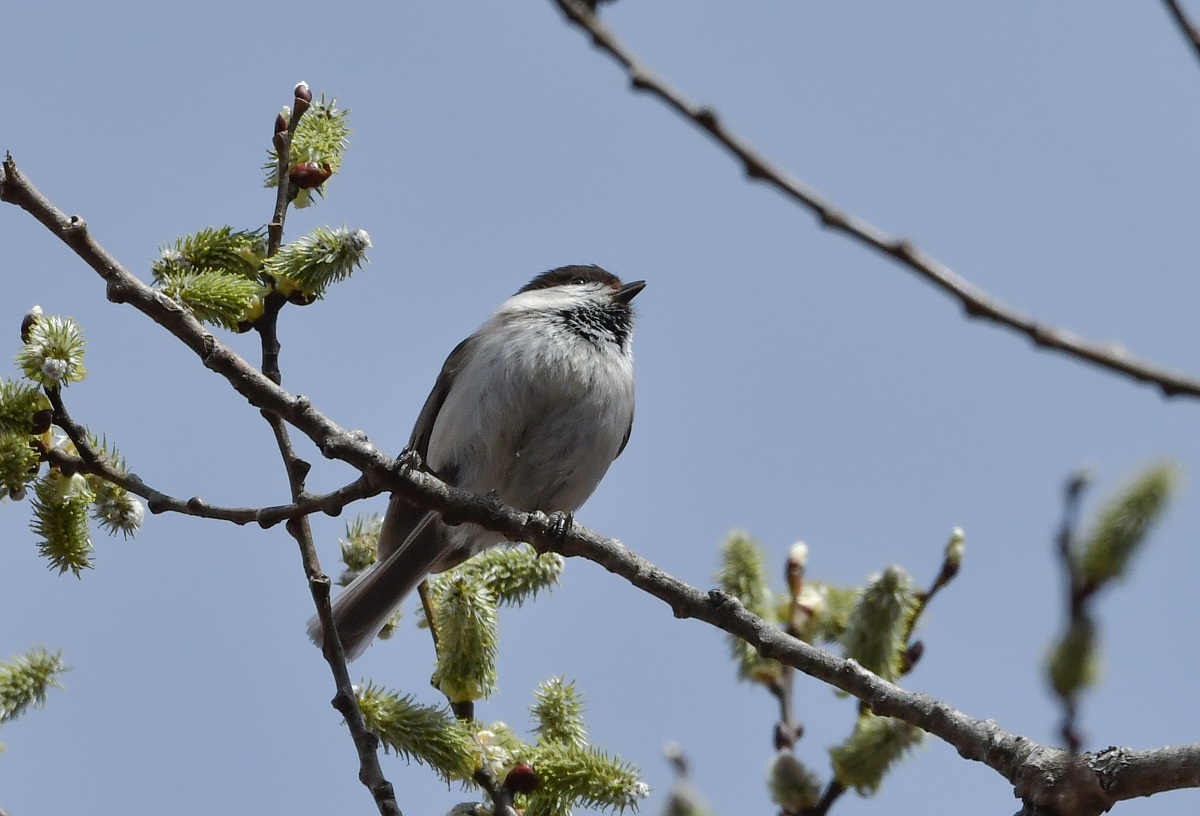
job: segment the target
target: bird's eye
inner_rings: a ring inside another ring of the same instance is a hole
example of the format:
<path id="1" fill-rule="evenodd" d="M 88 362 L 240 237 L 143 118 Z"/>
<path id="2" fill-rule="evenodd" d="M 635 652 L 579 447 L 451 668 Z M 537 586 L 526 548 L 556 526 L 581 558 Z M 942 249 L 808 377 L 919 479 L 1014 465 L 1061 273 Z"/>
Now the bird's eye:
<path id="1" fill-rule="evenodd" d="M 588 282 L 582 277 L 577 277 L 571 282 L 574 284 L 580 285 L 584 285 Z"/>

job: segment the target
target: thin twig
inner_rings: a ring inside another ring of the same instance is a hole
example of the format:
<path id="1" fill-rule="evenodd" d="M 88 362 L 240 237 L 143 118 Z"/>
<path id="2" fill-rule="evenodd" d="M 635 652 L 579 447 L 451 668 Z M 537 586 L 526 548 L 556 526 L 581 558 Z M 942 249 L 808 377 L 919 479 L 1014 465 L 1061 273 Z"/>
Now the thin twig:
<path id="1" fill-rule="evenodd" d="M 334 491 L 323 494 L 304 494 L 293 503 L 259 508 L 240 508 L 213 506 L 197 496 L 184 500 L 171 496 L 148 485 L 137 474 L 117 469 L 92 446 L 85 429 L 73 421 L 56 389 L 49 389 L 48 394 L 55 414 L 54 423 L 64 431 L 77 449 L 78 456 L 53 447 L 43 457 L 56 466 L 74 472 L 94 474 L 146 500 L 148 508 L 152 513 L 172 512 L 203 518 L 227 521 L 240 525 L 254 523 L 266 530 L 283 521 L 319 512 L 336 517 L 350 503 L 376 495 L 382 491 L 372 486 L 364 476 Z"/>
<path id="2" fill-rule="evenodd" d="M 359 779 L 372 795 L 381 816 L 402 816 L 393 787 L 383 774 L 378 755 L 380 740 L 367 727 L 350 678 L 344 650 L 333 619 L 330 597 L 330 581 L 321 569 L 307 515 L 288 520 L 286 528 L 298 545 L 306 575 L 324 634 L 323 654 L 335 679 L 336 693 L 331 705 L 343 715 L 359 757 Z M 276 133 L 275 144 L 278 155 L 277 183 L 278 187 L 274 217 L 268 227 L 269 238 L 268 257 L 276 253 L 282 240 L 284 223 L 290 201 L 288 172 L 291 140 L 307 107 L 299 105 L 301 88 L 307 93 L 307 85 L 296 86 L 294 103 L 286 131 Z M 312 466 L 296 454 L 284 421 L 279 415 L 262 409 L 262 414 L 272 431 L 285 468 L 293 503 L 307 494 L 305 483 Z M 253 325 L 259 334 L 263 362 L 262 373 L 277 386 L 282 380 L 279 364 L 278 315 L 286 301 L 275 293 L 266 300 L 264 313 Z"/>
<path id="3" fill-rule="evenodd" d="M 832 779 L 828 784 L 822 794 L 817 804 L 812 808 L 804 812 L 804 816 L 826 816 L 834 803 L 846 792 L 847 788 L 835 779 Z"/>
<path id="4" fill-rule="evenodd" d="M 1063 573 L 1067 620 L 1063 632 L 1070 632 L 1074 626 L 1091 626 L 1088 601 L 1095 589 L 1094 583 L 1084 580 L 1080 573 L 1075 553 L 1075 538 L 1083 495 L 1090 482 L 1090 473 L 1085 469 L 1080 469 L 1065 484 L 1063 502 L 1063 517 L 1056 540 L 1056 547 Z M 1079 696 L 1078 690 L 1074 689 L 1061 697 L 1063 714 L 1060 725 L 1060 734 L 1070 754 L 1075 755 L 1081 752 L 1083 741 L 1078 724 Z"/>
<path id="5" fill-rule="evenodd" d="M 281 245 L 287 212 L 293 196 L 289 175 L 291 146 L 294 135 L 304 113 L 308 109 L 307 102 L 301 108 L 297 103 L 297 97 L 303 84 L 296 85 L 291 113 L 283 130 L 277 128 L 272 140 L 277 153 L 276 185 L 276 199 L 273 217 L 268 226 L 268 240 L 267 257 L 273 256 Z"/>
<path id="6" fill-rule="evenodd" d="M 668 605 L 676 617 L 700 620 L 746 641 L 768 659 L 776 659 L 865 702 L 874 712 L 913 724 L 952 745 L 964 758 L 985 763 L 1014 785 L 1017 797 L 1030 803 L 1068 798 L 1080 804 L 1075 813 L 1098 816 L 1120 800 L 1188 787 L 1200 787 L 1200 744 L 1147 751 L 1120 750 L 1120 762 L 1101 764 L 1109 752 L 1075 757 L 1006 731 L 993 721 L 976 719 L 933 697 L 899 688 L 864 669 L 854 661 L 840 658 L 795 638 L 746 610 L 738 600 L 720 591 L 703 592 L 665 572 L 623 546 L 576 523 L 567 530 L 541 512 L 523 512 L 486 497 L 456 489 L 375 449 L 360 432 L 346 431 L 315 409 L 307 399 L 288 393 L 231 350 L 175 302 L 138 280 L 94 240 L 81 217 L 67 217 L 29 183 L 9 157 L 5 160 L 0 199 L 19 205 L 52 231 L 104 279 L 110 301 L 128 303 L 167 330 L 256 407 L 280 417 L 304 433 L 326 457 L 343 461 L 360 471 L 376 487 L 399 494 L 419 505 L 499 533 L 512 541 L 526 541 L 541 550 L 587 558 Z M 314 596 L 325 587 L 317 608 L 327 632 L 333 631 L 326 584 L 314 581 Z"/>
<path id="7" fill-rule="evenodd" d="M 1052 350 L 1158 388 L 1164 396 L 1200 397 L 1200 380 L 1133 356 L 1117 343 L 1098 343 L 1026 315 L 979 288 L 921 249 L 910 239 L 892 237 L 865 220 L 841 210 L 823 196 L 763 157 L 751 144 L 726 128 L 712 108 L 695 104 L 650 71 L 578 0 L 553 0 L 569 20 L 590 35 L 593 45 L 610 55 L 629 74 L 632 90 L 648 92 L 703 130 L 741 163 L 748 178 L 769 184 L 797 204 L 811 211 L 823 225 L 894 259 L 958 301 L 967 317 L 988 320 L 1025 336 L 1039 347 Z"/>
<path id="8" fill-rule="evenodd" d="M 485 765 L 477 770 L 473 776 L 473 780 L 486 792 L 493 805 L 493 816 L 518 816 L 513 800 L 513 792 L 499 780 L 491 769 Z"/>
<path id="9" fill-rule="evenodd" d="M 960 568 L 960 561 L 953 559 L 947 549 L 938 573 L 928 589 L 917 594 L 915 608 L 907 621 L 902 641 L 906 646 L 901 675 L 906 675 L 911 672 L 924 653 L 924 641 L 910 642 L 916 626 L 933 598 L 954 579 Z M 961 531 L 956 529 L 952 535 L 961 535 Z"/>
<path id="10" fill-rule="evenodd" d="M 1182 32 L 1190 42 L 1197 56 L 1200 57 L 1200 30 L 1190 20 L 1178 0 L 1164 0 L 1165 4 Z"/>

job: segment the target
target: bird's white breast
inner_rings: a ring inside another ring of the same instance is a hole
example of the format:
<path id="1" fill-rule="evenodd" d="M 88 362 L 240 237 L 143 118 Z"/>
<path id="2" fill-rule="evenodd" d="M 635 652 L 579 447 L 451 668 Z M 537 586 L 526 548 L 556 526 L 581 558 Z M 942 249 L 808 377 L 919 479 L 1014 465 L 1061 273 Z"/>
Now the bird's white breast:
<path id="1" fill-rule="evenodd" d="M 456 472 L 455 485 L 482 495 L 494 491 L 502 501 L 524 510 L 574 511 L 591 495 L 619 451 L 633 416 L 634 384 L 631 355 L 627 345 L 591 343 L 536 309 L 501 309 L 481 331 L 478 347 L 459 371 L 434 424 L 427 457 L 435 471 Z"/>

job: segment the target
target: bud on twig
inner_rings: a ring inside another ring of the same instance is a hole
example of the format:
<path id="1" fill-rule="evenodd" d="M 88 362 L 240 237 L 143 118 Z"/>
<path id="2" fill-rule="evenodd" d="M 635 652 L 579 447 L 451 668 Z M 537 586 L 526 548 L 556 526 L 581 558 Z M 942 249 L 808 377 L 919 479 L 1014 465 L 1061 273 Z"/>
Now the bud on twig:
<path id="1" fill-rule="evenodd" d="M 798 541 L 791 547 L 787 561 L 785 574 L 793 600 L 798 598 L 802 589 L 804 572 L 809 550 L 807 545 L 802 541 Z"/>
<path id="2" fill-rule="evenodd" d="M 23 317 L 20 336 L 23 343 L 28 343 L 32 329 L 42 314 L 41 306 L 35 306 Z"/>
<path id="3" fill-rule="evenodd" d="M 295 187 L 302 189 L 309 189 L 318 187 L 331 177 L 332 171 L 329 162 L 319 166 L 314 162 L 308 161 L 293 165 L 289 171 L 289 181 Z"/>
<path id="4" fill-rule="evenodd" d="M 910 644 L 906 650 L 902 658 L 901 671 L 902 675 L 907 674 L 912 671 L 923 655 L 925 650 L 924 641 L 918 640 Z"/>
<path id="5" fill-rule="evenodd" d="M 309 109 L 312 99 L 312 93 L 307 83 L 302 81 L 295 86 L 294 93 L 294 101 L 293 118 L 297 119 L 301 116 Z"/>
<path id="6" fill-rule="evenodd" d="M 50 429 L 54 415 L 53 409 L 43 409 L 33 413 L 31 418 L 32 426 L 31 430 L 34 435 L 39 435 L 43 434 Z"/>
<path id="7" fill-rule="evenodd" d="M 945 549 L 943 564 L 935 584 L 939 588 L 949 582 L 958 574 L 961 564 L 965 549 L 965 535 L 962 528 L 956 527 L 952 530 L 950 539 Z"/>
<path id="8" fill-rule="evenodd" d="M 505 777 L 504 786 L 512 792 L 527 795 L 535 791 L 540 785 L 540 780 L 532 766 L 525 762 L 520 762 L 513 767 Z"/>

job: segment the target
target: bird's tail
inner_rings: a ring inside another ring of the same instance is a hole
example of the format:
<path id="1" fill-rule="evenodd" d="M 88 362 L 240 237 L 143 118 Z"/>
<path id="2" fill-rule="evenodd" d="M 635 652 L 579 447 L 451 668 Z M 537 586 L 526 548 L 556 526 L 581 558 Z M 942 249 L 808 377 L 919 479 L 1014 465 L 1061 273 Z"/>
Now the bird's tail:
<path id="1" fill-rule="evenodd" d="M 356 659 L 366 650 L 402 601 L 428 574 L 443 552 L 442 525 L 430 511 L 411 531 L 404 542 L 394 548 L 382 561 L 378 561 L 360 574 L 333 600 L 332 608 L 335 625 L 348 661 Z M 315 616 L 308 621 L 308 635 L 315 644 L 323 646 L 323 631 L 319 618 Z"/>

